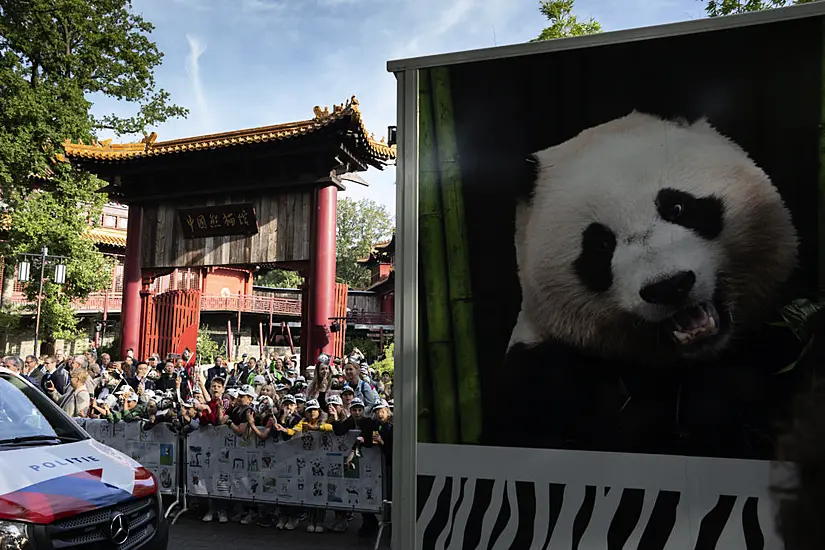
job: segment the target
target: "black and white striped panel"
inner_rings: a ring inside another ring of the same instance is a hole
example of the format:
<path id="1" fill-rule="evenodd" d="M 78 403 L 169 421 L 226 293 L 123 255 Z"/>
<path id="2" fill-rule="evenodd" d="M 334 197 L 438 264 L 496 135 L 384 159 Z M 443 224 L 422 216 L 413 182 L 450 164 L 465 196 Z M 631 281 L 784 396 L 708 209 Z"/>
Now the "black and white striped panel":
<path id="1" fill-rule="evenodd" d="M 687 496 L 677 491 L 587 486 L 442 476 L 418 475 L 418 547 L 427 550 L 557 550 L 775 550 L 781 548 L 773 529 L 771 503 L 765 498 L 718 495 L 704 502 L 689 503 Z"/>

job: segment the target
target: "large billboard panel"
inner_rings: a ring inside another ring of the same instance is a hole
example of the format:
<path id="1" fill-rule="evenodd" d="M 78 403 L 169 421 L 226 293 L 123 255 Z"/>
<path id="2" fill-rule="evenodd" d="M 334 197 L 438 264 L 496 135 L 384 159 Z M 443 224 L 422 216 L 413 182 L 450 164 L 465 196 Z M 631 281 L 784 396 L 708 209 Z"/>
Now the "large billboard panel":
<path id="1" fill-rule="evenodd" d="M 808 343 L 783 322 L 783 305 L 816 298 L 821 282 L 818 211 L 821 153 L 823 18 L 811 17 L 700 33 L 420 69 L 418 73 L 419 359 L 419 546 L 541 548 L 546 541 L 591 541 L 583 547 L 621 547 L 630 540 L 660 541 L 645 548 L 693 548 L 697 540 L 750 549 L 754 536 L 775 548 L 768 477 L 779 434 L 789 421 L 794 395 L 812 388 L 813 361 L 797 361 Z M 580 494 L 573 509 L 551 504 L 555 483 Z M 473 467 L 453 459 L 467 454 L 457 446 L 472 446 Z M 616 464 L 645 471 L 609 471 Z M 569 478 L 578 463 L 591 469 Z M 466 540 L 452 536 L 458 523 Z"/>

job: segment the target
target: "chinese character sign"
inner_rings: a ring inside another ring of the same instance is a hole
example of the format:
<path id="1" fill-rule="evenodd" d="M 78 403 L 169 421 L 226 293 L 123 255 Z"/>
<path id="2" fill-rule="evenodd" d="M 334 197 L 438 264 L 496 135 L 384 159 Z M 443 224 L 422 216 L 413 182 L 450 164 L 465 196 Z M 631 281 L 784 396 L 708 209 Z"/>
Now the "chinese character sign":
<path id="1" fill-rule="evenodd" d="M 237 204 L 230 204 L 179 209 L 178 213 L 183 231 L 184 238 L 196 238 L 239 235 L 251 236 L 259 232 L 254 205 L 250 203 L 239 203 Z"/>

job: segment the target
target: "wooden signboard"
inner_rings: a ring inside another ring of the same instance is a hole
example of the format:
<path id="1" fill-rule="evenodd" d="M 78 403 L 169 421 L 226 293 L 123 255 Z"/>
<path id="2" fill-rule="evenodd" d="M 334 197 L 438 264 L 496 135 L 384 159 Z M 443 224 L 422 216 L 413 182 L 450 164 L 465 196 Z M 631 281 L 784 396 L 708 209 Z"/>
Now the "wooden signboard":
<path id="1" fill-rule="evenodd" d="M 227 265 L 243 266 L 274 262 L 308 262 L 310 255 L 311 215 L 313 200 L 313 191 L 283 190 L 267 192 L 246 193 L 238 192 L 216 197 L 191 198 L 176 202 L 143 203 L 141 258 L 141 267 L 146 269 Z"/>
<path id="2" fill-rule="evenodd" d="M 177 209 L 182 229 L 182 236 L 187 239 L 236 235 L 242 235 L 249 236 L 258 233 L 258 225 L 254 205 L 250 203 L 240 203 Z"/>

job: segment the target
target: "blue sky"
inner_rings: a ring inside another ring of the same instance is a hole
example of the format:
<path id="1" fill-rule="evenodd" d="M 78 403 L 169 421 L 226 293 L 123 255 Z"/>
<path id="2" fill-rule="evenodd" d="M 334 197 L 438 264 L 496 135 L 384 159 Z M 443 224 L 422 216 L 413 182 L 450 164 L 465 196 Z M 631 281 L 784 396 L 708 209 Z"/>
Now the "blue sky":
<path id="1" fill-rule="evenodd" d="M 395 124 L 395 78 L 385 70 L 387 60 L 525 42 L 546 26 L 535 0 L 134 0 L 134 8 L 157 26 L 152 36 L 166 56 L 155 74 L 158 85 L 171 93 L 173 101 L 190 109 L 189 118 L 170 121 L 155 129 L 163 140 L 312 118 L 312 107 L 342 103 L 354 94 L 359 98 L 366 126 L 378 136 L 385 135 L 387 126 Z M 576 0 L 576 14 L 596 18 L 607 31 L 703 18 L 703 0 Z M 343 196 L 374 199 L 395 213 L 395 170 L 390 166 L 382 172 L 373 170 L 363 175 L 371 184 L 370 188 L 351 184 Z M 128 107 L 103 98 L 92 107 L 95 114 L 132 114 Z M 114 141 L 137 141 L 133 135 Z"/>

